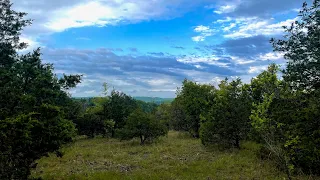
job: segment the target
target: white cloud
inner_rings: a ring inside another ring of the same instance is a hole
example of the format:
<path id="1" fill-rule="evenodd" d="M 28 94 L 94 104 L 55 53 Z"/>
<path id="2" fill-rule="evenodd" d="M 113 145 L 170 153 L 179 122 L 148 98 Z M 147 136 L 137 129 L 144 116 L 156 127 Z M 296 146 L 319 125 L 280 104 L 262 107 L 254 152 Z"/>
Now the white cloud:
<path id="1" fill-rule="evenodd" d="M 276 60 L 280 60 L 284 59 L 284 54 L 282 53 L 271 52 L 269 53 L 263 54 L 259 56 L 259 59 L 264 60 L 274 60 L 272 61 Z"/>
<path id="2" fill-rule="evenodd" d="M 169 80 L 165 79 L 150 79 L 152 80 L 148 80 L 147 83 L 153 86 L 159 86 L 168 84 Z"/>
<path id="3" fill-rule="evenodd" d="M 230 33 L 225 35 L 224 37 L 229 38 L 244 38 L 251 37 L 259 34 L 256 33 L 264 33 L 262 32 L 263 30 L 261 29 L 265 28 L 268 23 L 267 21 L 247 21 L 237 20 L 236 24 L 240 24 L 239 28 Z"/>
<path id="4" fill-rule="evenodd" d="M 67 0 L 69 1 L 61 0 L 12 0 L 14 10 L 28 13 L 27 18 L 34 20 L 32 26 L 26 27 L 23 32 L 24 36 L 28 37 L 26 40 L 31 46 L 36 44 L 39 37 L 67 30 L 71 28 L 77 28 L 91 26 L 98 26 L 98 27 L 110 25 L 114 25 L 125 22 L 126 23 L 135 23 L 143 21 L 162 19 L 169 19 L 179 16 L 200 5 L 201 1 L 185 0 L 176 0 L 172 1 L 162 0 L 96 0 Z"/>
<path id="5" fill-rule="evenodd" d="M 89 26 L 104 26 L 108 24 L 114 24 L 123 21 L 131 20 L 132 21 L 146 20 L 147 19 L 158 16 L 161 12 L 153 11 L 143 11 L 151 8 L 143 4 L 120 1 L 116 1 L 112 3 L 105 3 L 98 1 L 92 1 L 90 2 L 86 2 L 72 7 L 64 8 L 55 11 L 52 19 L 49 20 L 45 25 L 45 27 L 57 32 L 66 30 L 65 29 L 82 27 Z"/>
<path id="6" fill-rule="evenodd" d="M 206 68 L 202 66 L 197 64 L 198 65 L 193 65 L 198 69 L 202 69 Z"/>
<path id="7" fill-rule="evenodd" d="M 216 11 L 215 9 L 214 13 L 219 14 L 229 13 L 234 11 L 236 7 L 236 5 L 234 4 L 230 5 L 228 5 L 220 6 Z"/>
<path id="8" fill-rule="evenodd" d="M 229 26 L 223 28 L 224 33 L 225 32 L 229 31 L 234 28 L 236 27 L 236 23 L 233 23 L 229 24 Z"/>
<path id="9" fill-rule="evenodd" d="M 231 17 L 227 17 L 224 19 L 220 19 L 215 22 L 216 23 L 224 23 L 229 22 L 233 20 Z"/>
<path id="10" fill-rule="evenodd" d="M 28 47 L 25 49 L 19 51 L 22 52 L 29 52 L 36 49 L 36 48 L 41 47 L 46 47 L 42 45 L 38 42 L 37 42 L 35 38 L 28 36 L 21 36 L 20 38 L 20 42 L 23 42 L 28 44 Z"/>
<path id="11" fill-rule="evenodd" d="M 148 90 L 151 92 L 176 92 L 177 89 L 150 89 L 152 90 Z"/>
<path id="12" fill-rule="evenodd" d="M 172 68 L 172 72 L 178 72 L 185 75 L 188 79 L 196 82 L 202 84 L 208 84 L 217 85 L 220 81 L 226 77 L 227 76 L 223 76 L 213 73 L 206 72 L 197 70 L 186 70 Z"/>
<path id="13" fill-rule="evenodd" d="M 292 9 L 292 11 L 296 12 L 300 12 L 301 9 L 297 8 L 293 8 L 295 9 Z"/>
<path id="14" fill-rule="evenodd" d="M 286 26 L 290 26 L 291 24 L 299 19 L 297 16 L 296 18 L 292 19 L 287 19 L 289 20 L 282 21 L 278 23 L 268 25 L 267 28 L 269 28 L 279 30 L 279 29 L 282 30 L 283 33 L 283 28 L 281 27 Z"/>
<path id="15" fill-rule="evenodd" d="M 248 72 L 248 73 L 252 74 L 255 73 L 259 73 L 267 69 L 268 67 L 268 65 L 265 65 L 261 66 L 250 66 Z"/>
<path id="16" fill-rule="evenodd" d="M 230 38 L 234 39 L 241 38 L 246 38 L 255 36 L 260 35 L 265 35 L 267 36 L 280 34 L 284 32 L 283 27 L 284 26 L 290 26 L 292 22 L 296 21 L 297 19 L 298 18 L 290 19 L 276 23 L 271 23 L 275 20 L 273 19 L 261 19 L 254 17 L 250 17 L 252 18 L 237 18 L 232 20 L 234 21 L 230 21 L 228 22 L 228 26 L 226 29 L 222 29 L 228 33 L 223 36 L 226 38 Z M 227 31 L 225 30 L 229 30 L 228 27 L 230 27 L 235 28 L 233 27 L 238 26 L 235 30 L 231 31 Z"/>
<path id="17" fill-rule="evenodd" d="M 172 1 L 162 0 L 67 0 L 69 1 L 61 0 L 12 0 L 15 9 L 19 11 L 27 12 L 29 18 L 34 19 L 33 27 L 27 29 L 27 33 L 31 34 L 60 32 L 70 28 L 75 28 L 89 26 L 103 26 L 111 24 L 117 24 L 123 22 L 136 23 L 136 22 L 159 19 L 166 19 L 179 16 L 191 9 L 201 5 L 201 1 L 185 0 L 176 0 Z"/>
<path id="18" fill-rule="evenodd" d="M 230 58 L 236 63 L 234 64 L 238 64 L 243 65 L 253 63 L 257 61 L 253 60 L 249 60 L 234 56 L 230 56 Z"/>
<path id="19" fill-rule="evenodd" d="M 205 37 L 203 36 L 196 36 L 192 37 L 192 40 L 196 42 L 201 42 L 205 40 Z"/>
<path id="20" fill-rule="evenodd" d="M 212 80 L 213 84 L 216 86 L 218 86 L 223 79 L 224 78 L 218 77 L 214 77 Z"/>
<path id="21" fill-rule="evenodd" d="M 196 32 L 206 32 L 210 31 L 210 28 L 207 26 L 199 25 L 201 26 L 197 26 L 194 30 Z"/>
<path id="22" fill-rule="evenodd" d="M 96 81 L 90 81 L 87 83 L 95 83 L 100 82 L 102 87 L 102 83 L 105 82 L 106 82 L 111 86 L 118 86 L 127 87 L 131 87 L 135 84 L 129 83 L 131 82 L 127 79 L 120 77 L 110 75 L 96 74 L 94 78 L 95 78 Z"/>
<path id="23" fill-rule="evenodd" d="M 204 57 L 186 57 L 177 59 L 178 62 L 181 62 L 187 64 L 195 64 L 202 63 L 210 65 L 215 65 L 221 67 L 229 67 L 229 65 L 230 63 L 219 62 L 220 58 L 213 55 L 212 56 Z"/>
<path id="24" fill-rule="evenodd" d="M 194 32 L 201 33 L 199 34 L 201 35 L 192 37 L 192 40 L 196 42 L 200 42 L 205 40 L 207 36 L 208 37 L 214 35 L 215 31 L 216 30 L 212 29 L 208 26 L 205 26 L 201 25 L 199 26 L 198 26 L 194 28 Z"/>

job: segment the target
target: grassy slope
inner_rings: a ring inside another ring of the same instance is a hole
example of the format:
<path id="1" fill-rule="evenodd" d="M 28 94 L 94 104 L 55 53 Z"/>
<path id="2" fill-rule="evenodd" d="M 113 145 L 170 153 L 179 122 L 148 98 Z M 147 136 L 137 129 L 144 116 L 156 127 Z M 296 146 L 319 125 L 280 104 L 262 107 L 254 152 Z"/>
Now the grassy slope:
<path id="1" fill-rule="evenodd" d="M 163 138 L 158 142 L 150 145 L 140 146 L 138 141 L 120 142 L 118 140 L 98 138 L 89 140 L 85 139 L 77 141 L 68 147 L 62 149 L 65 154 L 63 158 L 59 158 L 52 156 L 41 159 L 37 168 L 32 174 L 36 177 L 40 176 L 46 179 L 143 179 L 209 179 L 283 179 L 287 176 L 278 170 L 269 162 L 259 160 L 256 156 L 257 145 L 250 143 L 245 143 L 242 149 L 225 152 L 207 149 L 202 146 L 199 140 L 190 138 L 176 132 L 170 132 L 168 136 Z"/>

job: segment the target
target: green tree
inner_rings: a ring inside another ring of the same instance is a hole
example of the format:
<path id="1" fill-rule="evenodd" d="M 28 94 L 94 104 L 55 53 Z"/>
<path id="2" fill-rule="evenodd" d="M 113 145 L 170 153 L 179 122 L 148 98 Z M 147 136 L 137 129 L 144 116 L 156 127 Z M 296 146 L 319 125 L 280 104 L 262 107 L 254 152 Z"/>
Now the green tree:
<path id="1" fill-rule="evenodd" d="M 272 105 L 273 100 L 275 96 L 274 93 L 270 94 L 265 93 L 263 96 L 263 101 L 258 104 L 254 103 L 252 113 L 250 117 L 252 126 L 253 128 L 263 140 L 263 142 L 268 151 L 273 155 L 274 159 L 277 164 L 279 168 L 286 171 L 289 179 L 291 179 L 291 175 L 290 166 L 291 166 L 289 158 L 286 153 L 284 149 L 285 140 L 284 135 L 282 129 L 284 124 L 278 122 L 271 118 L 270 113 L 270 108 Z M 283 109 L 279 107 L 281 110 Z"/>
<path id="2" fill-rule="evenodd" d="M 172 116 L 171 111 L 172 107 L 171 104 L 161 104 L 157 109 L 155 112 L 155 115 L 156 119 L 160 120 L 162 123 L 166 125 L 167 129 L 172 129 L 172 123 L 171 125 L 172 120 Z"/>
<path id="3" fill-rule="evenodd" d="M 174 99 L 174 100 L 171 104 L 171 109 L 170 114 L 171 112 L 171 117 L 170 126 L 171 126 L 173 130 L 180 131 L 187 131 L 191 128 L 189 124 L 187 123 L 186 116 L 187 116 L 184 108 L 181 102 L 181 98 L 178 97 Z"/>
<path id="4" fill-rule="evenodd" d="M 18 56 L 16 52 L 17 49 L 22 49 L 26 47 L 26 43 L 19 43 L 20 39 L 19 37 L 24 27 L 31 24 L 31 20 L 26 20 L 22 18 L 27 14 L 21 12 L 17 12 L 11 9 L 11 4 L 9 0 L 1 0 L 0 3 L 0 86 L 0 92 L 1 96 L 0 101 L 0 119 L 4 119 L 10 112 L 14 113 L 14 104 L 18 103 L 17 101 L 19 92 L 18 83 L 15 72 L 13 72 L 14 65 L 17 61 Z"/>
<path id="5" fill-rule="evenodd" d="M 76 127 L 78 131 L 79 135 L 85 135 L 90 138 L 93 138 L 98 135 L 109 136 L 111 136 L 112 130 L 113 132 L 114 122 L 110 120 L 106 120 L 103 118 L 105 117 L 98 114 L 91 113 L 87 113 L 80 117 L 75 121 Z"/>
<path id="6" fill-rule="evenodd" d="M 214 88 L 215 87 L 208 85 L 204 84 L 200 84 L 188 80 L 184 80 L 183 83 L 182 87 L 177 93 L 177 101 L 174 103 L 179 103 L 179 106 L 182 106 L 183 110 L 185 114 L 185 119 L 182 119 L 186 125 L 184 126 L 188 128 L 186 130 L 190 132 L 193 136 L 198 138 L 199 136 L 200 122 L 200 117 L 201 113 L 207 110 L 209 104 L 211 93 L 213 92 Z M 179 123 L 177 124 L 183 124 L 181 123 L 177 122 Z"/>
<path id="7" fill-rule="evenodd" d="M 319 59 L 320 31 L 319 27 L 320 19 L 320 0 L 314 0 L 313 4 L 309 8 L 306 2 L 299 14 L 298 20 L 289 27 L 284 27 L 286 34 L 283 39 L 279 40 L 272 39 L 274 50 L 283 53 L 288 62 L 287 67 L 283 72 L 284 81 L 279 81 L 267 80 L 272 85 L 277 86 L 276 90 L 272 93 L 265 91 L 261 93 L 263 101 L 256 101 L 251 117 L 253 127 L 264 140 L 265 145 L 276 158 L 282 168 L 286 170 L 289 178 L 292 172 L 301 171 L 305 173 L 320 174 L 319 169 L 319 138 L 319 102 L 320 72 Z"/>
<path id="8" fill-rule="evenodd" d="M 302 9 L 299 14 L 298 20 L 293 23 L 288 27 L 284 27 L 286 34 L 283 39 L 278 40 L 274 39 L 270 39 L 273 45 L 275 51 L 279 52 L 284 53 L 284 56 L 287 61 L 287 67 L 284 73 L 284 78 L 294 89 L 309 90 L 320 88 L 320 53 L 319 49 L 320 45 L 320 9 L 319 11 L 320 4 L 320 0 L 314 0 L 312 5 L 308 7 L 307 3 L 304 3 Z"/>
<path id="9" fill-rule="evenodd" d="M 0 121 L 0 179 L 27 179 L 30 173 L 30 168 L 36 166 L 35 161 L 46 155 L 50 152 L 57 152 L 63 143 L 71 142 L 72 138 L 75 134 L 75 129 L 72 122 L 64 119 L 59 108 L 58 107 L 44 104 L 37 108 L 37 112 L 6 119 Z"/>
<path id="10" fill-rule="evenodd" d="M 138 108 L 142 109 L 144 112 L 149 113 L 154 113 L 156 110 L 158 106 L 156 103 L 150 102 L 146 102 L 139 100 L 135 100 L 137 104 Z"/>
<path id="11" fill-rule="evenodd" d="M 111 120 L 115 122 L 114 128 L 117 129 L 123 128 L 126 123 L 126 118 L 137 108 L 137 104 L 135 100 L 131 97 L 121 92 L 117 91 L 112 91 L 108 101 L 103 104 L 103 113 L 106 119 L 107 119 Z M 116 132 L 112 132 L 112 137 L 114 137 Z"/>
<path id="12" fill-rule="evenodd" d="M 141 139 L 140 140 L 141 144 L 143 144 L 147 141 L 151 141 L 154 139 L 164 135 L 167 134 L 167 130 L 164 124 L 163 124 L 152 115 L 144 112 L 140 109 L 138 109 L 131 113 L 127 120 L 125 125 L 120 131 L 120 138 L 123 140 L 128 140 L 136 137 Z"/>
<path id="13" fill-rule="evenodd" d="M 249 90 L 254 102 L 259 103 L 263 102 L 265 94 L 272 95 L 270 94 L 275 93 L 279 94 L 279 86 L 281 82 L 278 78 L 277 76 L 280 71 L 280 67 L 279 66 L 275 64 L 270 64 L 272 65 L 269 65 L 267 70 L 262 72 L 256 77 L 252 79 L 250 84 L 250 88 Z"/>
<path id="14" fill-rule="evenodd" d="M 286 170 L 289 177 L 292 172 L 302 171 L 303 173 L 320 174 L 319 167 L 320 161 L 319 157 L 320 153 L 320 147 L 318 142 L 320 141 L 319 120 L 318 120 L 320 107 L 319 102 L 320 94 L 319 90 L 308 93 L 296 91 L 289 91 L 286 89 L 282 89 L 280 96 L 275 96 L 274 94 L 268 95 L 266 93 L 264 102 L 254 105 L 251 117 L 253 127 L 259 134 L 263 138 L 265 145 L 276 158 L 276 161 L 282 169 Z"/>
<path id="15" fill-rule="evenodd" d="M 74 122 L 77 118 L 82 116 L 85 112 L 84 102 L 73 99 L 70 99 L 69 103 L 66 104 L 64 108 L 65 116 L 65 118 Z"/>
<path id="16" fill-rule="evenodd" d="M 9 0 L 1 0 L 0 3 L 0 16 L 1 20 L 0 33 L 0 42 L 2 46 L 2 50 L 7 50 L 7 53 L 3 53 L 2 55 L 6 55 L 13 54 L 16 52 L 12 49 L 23 49 L 27 47 L 27 43 L 20 42 L 20 38 L 19 37 L 23 28 L 31 24 L 32 21 L 29 19 L 23 19 L 23 17 L 28 14 L 27 13 L 21 12 L 17 12 L 11 9 L 12 5 Z M 12 58 L 4 58 L 2 64 L 0 65 L 8 65 L 12 64 L 15 61 L 12 56 Z"/>
<path id="17" fill-rule="evenodd" d="M 264 71 L 257 76 L 253 78 L 252 79 L 248 90 L 254 104 L 256 105 L 264 102 L 264 99 L 272 94 L 275 95 L 279 96 L 280 90 L 280 86 L 282 86 L 283 82 L 284 81 L 279 80 L 278 77 L 280 71 L 280 67 L 278 65 L 274 64 L 269 64 L 268 69 Z M 264 141 L 263 139 L 264 138 L 259 135 L 260 133 L 255 130 L 255 128 L 251 128 L 249 134 L 249 139 L 259 142 Z"/>
<path id="18" fill-rule="evenodd" d="M 9 0 L 1 0 L 0 3 L 0 101 L 0 167 L 0 179 L 26 179 L 30 173 L 30 168 L 36 166 L 35 161 L 50 152 L 54 152 L 58 151 L 62 144 L 70 142 L 74 133 L 74 127 L 71 121 L 65 119 L 71 113 L 67 107 L 72 100 L 65 91 L 66 90 L 75 86 L 81 79 L 81 75 L 65 75 L 61 78 L 56 77 L 53 72 L 53 66 L 50 64 L 42 64 L 39 49 L 23 55 L 18 54 L 17 51 L 26 47 L 28 45 L 19 42 L 19 36 L 22 29 L 32 22 L 24 19 L 25 13 L 17 12 L 11 9 L 11 4 Z"/>
<path id="19" fill-rule="evenodd" d="M 251 111 L 251 99 L 249 95 L 248 88 L 247 86 L 243 85 L 240 79 L 238 79 L 230 82 L 230 83 L 226 80 L 222 81 L 219 86 L 219 89 L 215 91 L 214 95 L 212 99 L 212 105 L 208 111 L 204 111 L 201 115 L 202 119 L 201 131 L 201 137 L 202 143 L 206 145 L 211 144 L 218 144 L 222 145 L 226 147 L 233 147 L 240 148 L 240 141 L 246 137 L 249 130 L 249 118 Z"/>

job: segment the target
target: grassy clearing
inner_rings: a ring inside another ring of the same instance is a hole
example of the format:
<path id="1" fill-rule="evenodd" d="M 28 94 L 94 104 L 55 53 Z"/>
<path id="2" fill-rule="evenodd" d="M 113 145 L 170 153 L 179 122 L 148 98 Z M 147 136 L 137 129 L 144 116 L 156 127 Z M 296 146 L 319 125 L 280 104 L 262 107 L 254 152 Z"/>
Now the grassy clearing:
<path id="1" fill-rule="evenodd" d="M 199 140 L 191 138 L 178 132 L 169 132 L 168 137 L 165 137 L 153 144 L 141 146 L 137 140 L 122 142 L 112 139 L 96 138 L 98 139 L 82 139 L 69 146 L 62 149 L 64 153 L 63 158 L 58 158 L 53 155 L 40 160 L 37 168 L 33 173 L 33 177 L 41 177 L 45 179 L 125 179 L 179 179 L 183 180 L 190 179 L 270 179 L 285 179 L 285 174 L 278 171 L 269 161 L 261 161 L 256 155 L 257 145 L 253 143 L 244 143 L 242 150 L 222 151 L 208 149 L 202 146 Z M 299 179 L 308 179 L 300 177 Z"/>

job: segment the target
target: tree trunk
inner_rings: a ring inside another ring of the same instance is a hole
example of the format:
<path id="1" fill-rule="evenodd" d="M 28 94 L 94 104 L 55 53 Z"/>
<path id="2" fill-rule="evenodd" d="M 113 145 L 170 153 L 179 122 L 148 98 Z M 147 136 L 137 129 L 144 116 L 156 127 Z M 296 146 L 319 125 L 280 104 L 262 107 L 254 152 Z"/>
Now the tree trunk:
<path id="1" fill-rule="evenodd" d="M 143 145 L 146 139 L 146 138 L 141 135 L 140 136 L 141 143 L 139 144 Z"/>
<path id="2" fill-rule="evenodd" d="M 111 137 L 114 138 L 115 136 L 115 130 L 113 128 L 111 132 Z"/>
<path id="3" fill-rule="evenodd" d="M 239 149 L 240 149 L 240 138 L 237 136 L 235 139 L 235 147 Z"/>

